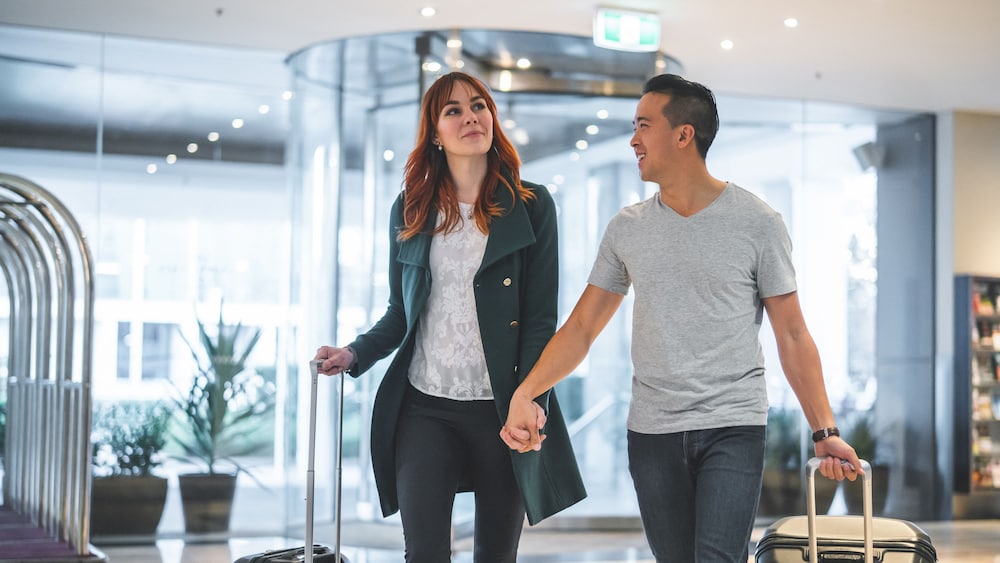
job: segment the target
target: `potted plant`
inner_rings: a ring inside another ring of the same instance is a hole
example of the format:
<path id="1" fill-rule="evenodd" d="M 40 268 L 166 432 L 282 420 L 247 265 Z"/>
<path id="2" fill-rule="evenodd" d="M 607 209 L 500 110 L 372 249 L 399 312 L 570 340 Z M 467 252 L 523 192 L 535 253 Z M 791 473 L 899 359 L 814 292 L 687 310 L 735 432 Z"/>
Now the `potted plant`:
<path id="1" fill-rule="evenodd" d="M 161 463 L 170 411 L 158 402 L 132 401 L 100 405 L 95 410 L 92 431 L 92 456 L 93 478 L 91 496 L 91 534 L 95 536 L 106 535 L 155 535 L 162 515 L 167 493 L 167 478 L 156 475 L 152 472 Z"/>
<path id="2" fill-rule="evenodd" d="M 767 432 L 765 446 L 765 465 L 758 514 L 765 516 L 785 516 L 804 513 L 806 509 L 805 484 L 805 474 L 803 454 L 802 419 L 797 410 L 771 407 L 768 412 Z M 816 482 L 816 506 L 817 514 L 824 514 L 828 512 L 835 496 L 838 483 L 817 475 Z"/>
<path id="3" fill-rule="evenodd" d="M 253 476 L 235 459 L 258 451 L 270 441 L 253 430 L 275 406 L 274 387 L 254 371 L 247 369 L 247 360 L 261 336 L 261 329 L 225 323 L 220 306 L 219 318 L 212 332 L 198 319 L 198 347 L 181 335 L 193 355 L 197 370 L 188 389 L 176 398 L 178 425 L 172 427 L 172 437 L 186 458 L 201 464 L 205 471 L 178 475 L 186 530 L 190 533 L 218 532 L 228 529 L 237 476 L 241 472 Z"/>
<path id="4" fill-rule="evenodd" d="M 874 421 L 874 414 L 872 410 L 856 412 L 850 419 L 850 425 L 844 435 L 844 439 L 854 448 L 859 458 L 868 461 L 872 468 L 873 514 L 881 514 L 884 510 L 887 498 L 889 477 L 889 466 L 881 457 L 878 434 Z M 854 514 L 861 514 L 863 510 L 863 488 L 859 482 L 844 484 L 844 497 L 849 513 Z"/>

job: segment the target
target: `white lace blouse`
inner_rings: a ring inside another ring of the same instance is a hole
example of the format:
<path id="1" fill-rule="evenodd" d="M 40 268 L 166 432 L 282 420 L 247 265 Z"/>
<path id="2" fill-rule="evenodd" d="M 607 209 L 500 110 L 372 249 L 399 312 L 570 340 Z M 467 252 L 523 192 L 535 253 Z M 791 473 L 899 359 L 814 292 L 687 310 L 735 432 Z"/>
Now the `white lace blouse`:
<path id="1" fill-rule="evenodd" d="M 430 294 L 418 323 L 414 352 L 408 375 L 412 385 L 425 394 L 457 400 L 484 400 L 493 399 L 478 321 L 473 284 L 473 279 L 482 261 L 488 237 L 477 229 L 475 221 L 469 218 L 472 208 L 470 204 L 459 203 L 463 221 L 454 231 L 435 235 L 432 240 L 429 259 L 432 278 Z"/>

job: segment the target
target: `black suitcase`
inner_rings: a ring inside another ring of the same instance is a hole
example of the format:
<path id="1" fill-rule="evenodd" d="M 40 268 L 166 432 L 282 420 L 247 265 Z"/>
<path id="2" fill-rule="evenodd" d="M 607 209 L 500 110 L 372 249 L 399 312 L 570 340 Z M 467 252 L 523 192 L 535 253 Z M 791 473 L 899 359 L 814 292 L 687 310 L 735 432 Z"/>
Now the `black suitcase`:
<path id="1" fill-rule="evenodd" d="M 318 362 L 311 361 L 310 409 L 307 476 L 306 487 L 306 528 L 304 545 L 300 547 L 267 551 L 241 557 L 234 563 L 349 563 L 348 559 L 340 552 L 341 542 L 342 451 L 343 441 L 344 373 L 339 374 L 339 412 L 340 420 L 337 426 L 337 435 L 335 451 L 336 471 L 335 496 L 335 520 L 336 524 L 335 545 L 333 549 L 321 544 L 313 544 L 314 483 L 316 416 L 318 377 Z M 312 544 L 313 548 L 309 553 L 305 547 Z"/>
<path id="2" fill-rule="evenodd" d="M 904 520 L 872 516 L 871 468 L 867 461 L 861 461 L 865 474 L 862 481 L 864 512 L 862 516 L 815 516 L 815 473 L 821 460 L 813 457 L 807 464 L 807 516 L 785 517 L 775 522 L 764 531 L 756 546 L 755 563 L 793 563 L 828 561 L 855 561 L 887 563 L 933 563 L 937 561 L 936 551 L 927 533 L 912 522 Z"/>
<path id="3" fill-rule="evenodd" d="M 242 557 L 235 561 L 237 563 L 301 563 L 306 561 L 305 547 L 303 546 L 294 548 L 266 551 Z M 312 561 L 315 563 L 333 563 L 337 561 L 336 553 L 328 547 L 320 544 L 314 544 L 313 557 Z M 342 559 L 346 563 L 347 559 Z"/>

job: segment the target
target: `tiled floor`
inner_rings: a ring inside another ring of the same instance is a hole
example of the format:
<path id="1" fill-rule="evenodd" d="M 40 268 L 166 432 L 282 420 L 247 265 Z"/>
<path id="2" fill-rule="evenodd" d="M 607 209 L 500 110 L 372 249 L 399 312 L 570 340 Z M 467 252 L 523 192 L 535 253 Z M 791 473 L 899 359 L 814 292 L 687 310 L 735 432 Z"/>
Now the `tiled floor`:
<path id="1" fill-rule="evenodd" d="M 625 562 L 644 563 L 653 561 L 641 533 L 632 531 L 593 532 L 549 530 L 538 528 L 527 528 L 522 537 L 519 561 L 525 563 L 568 562 Z M 264 550 L 294 546 L 302 540 L 269 537 L 232 539 L 213 543 L 192 543 L 179 539 L 162 539 L 154 545 L 136 546 L 95 544 L 112 563 L 230 563 L 242 556 Z M 928 522 L 919 524 L 931 537 L 941 563 L 1000 563 L 1000 520 L 970 520 L 950 522 Z M 351 544 L 351 527 L 347 524 L 342 534 L 345 544 L 343 551 L 351 563 L 382 563 L 403 561 L 401 549 L 386 546 L 384 541 L 381 548 L 361 548 Z M 457 552 L 453 560 L 457 563 L 472 562 L 468 539 L 456 543 Z M 317 530 L 316 542 L 331 543 L 327 531 Z M 753 539 L 757 540 L 762 530 L 757 529 Z"/>

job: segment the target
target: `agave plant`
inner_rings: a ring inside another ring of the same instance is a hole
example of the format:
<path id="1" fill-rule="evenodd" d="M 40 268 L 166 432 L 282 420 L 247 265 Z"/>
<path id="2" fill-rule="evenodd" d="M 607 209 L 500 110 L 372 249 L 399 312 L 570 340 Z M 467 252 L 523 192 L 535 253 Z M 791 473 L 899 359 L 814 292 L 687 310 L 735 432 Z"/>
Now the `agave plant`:
<path id="1" fill-rule="evenodd" d="M 172 437 L 188 457 L 200 461 L 210 474 L 219 472 L 219 462 L 225 462 L 239 470 L 246 471 L 234 458 L 255 452 L 267 443 L 267 438 L 255 437 L 255 424 L 260 424 L 263 416 L 271 412 L 275 405 L 274 388 L 257 373 L 246 369 L 246 362 L 261 336 L 261 329 L 244 327 L 241 322 L 234 325 L 225 324 L 220 306 L 219 319 L 212 335 L 201 320 L 197 320 L 200 348 L 194 345 L 181 334 L 197 365 L 197 371 L 187 392 L 181 392 L 176 400 L 183 424 L 181 429 L 172 432 Z"/>

